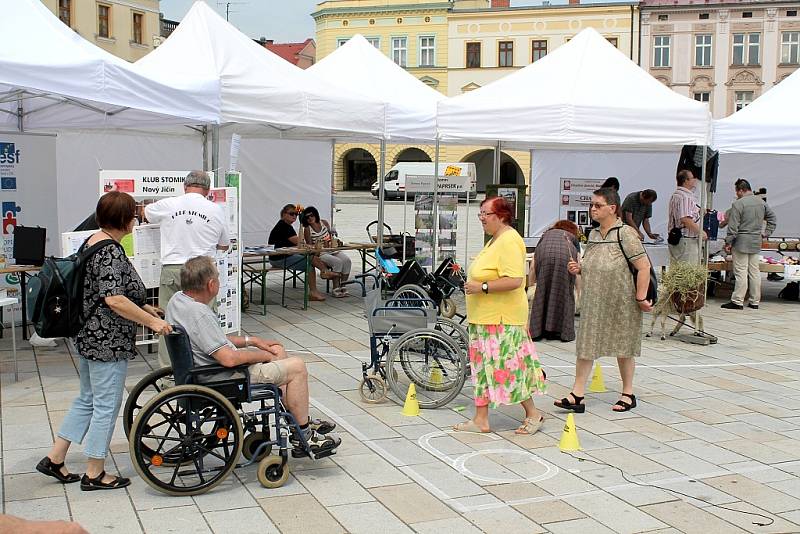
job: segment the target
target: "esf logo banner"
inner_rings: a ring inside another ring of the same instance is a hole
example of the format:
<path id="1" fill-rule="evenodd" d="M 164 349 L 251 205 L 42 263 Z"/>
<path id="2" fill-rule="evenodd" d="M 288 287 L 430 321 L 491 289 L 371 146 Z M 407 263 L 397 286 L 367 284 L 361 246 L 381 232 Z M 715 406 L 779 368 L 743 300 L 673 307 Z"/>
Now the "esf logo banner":
<path id="1" fill-rule="evenodd" d="M 0 164 L 19 164 L 21 154 L 20 150 L 15 148 L 15 143 L 0 142 Z"/>

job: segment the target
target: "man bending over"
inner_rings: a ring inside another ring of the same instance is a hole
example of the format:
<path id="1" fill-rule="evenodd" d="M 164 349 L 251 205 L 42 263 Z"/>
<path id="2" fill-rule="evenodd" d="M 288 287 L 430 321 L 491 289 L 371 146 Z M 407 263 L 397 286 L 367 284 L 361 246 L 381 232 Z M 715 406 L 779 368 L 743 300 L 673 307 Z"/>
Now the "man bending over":
<path id="1" fill-rule="evenodd" d="M 342 440 L 334 435 L 324 435 L 336 428 L 334 423 L 309 419 L 308 373 L 304 361 L 298 357 L 287 357 L 284 347 L 278 342 L 251 336 L 226 336 L 219 324 L 219 320 L 209 306 L 219 291 L 219 277 L 214 261 L 208 256 L 198 256 L 190 259 L 181 267 L 180 276 L 182 290 L 170 299 L 166 312 L 167 323 L 180 325 L 187 333 L 190 340 L 195 366 L 219 364 L 225 367 L 248 365 L 251 383 L 267 383 L 282 386 L 285 405 L 300 425 L 314 454 L 338 447 Z M 237 372 L 231 371 L 213 374 L 216 379 L 232 378 Z M 300 444 L 297 436 L 293 433 L 290 440 L 296 449 Z"/>

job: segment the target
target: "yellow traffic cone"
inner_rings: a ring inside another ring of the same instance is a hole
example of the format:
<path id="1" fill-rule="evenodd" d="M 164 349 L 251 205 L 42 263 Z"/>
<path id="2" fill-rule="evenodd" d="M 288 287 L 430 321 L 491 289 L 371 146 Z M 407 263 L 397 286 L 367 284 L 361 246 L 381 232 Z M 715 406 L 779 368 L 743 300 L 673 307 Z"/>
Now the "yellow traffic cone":
<path id="1" fill-rule="evenodd" d="M 431 369 L 430 376 L 430 384 L 435 386 L 439 386 L 443 385 L 443 374 L 441 368 L 437 365 Z"/>
<path id="2" fill-rule="evenodd" d="M 402 412 L 402 415 L 407 416 L 418 416 L 420 413 L 419 401 L 417 400 L 415 386 L 412 382 L 409 386 L 407 394 Z"/>
<path id="3" fill-rule="evenodd" d="M 602 372 L 602 368 L 599 362 L 597 362 L 594 369 L 591 382 L 589 386 L 589 392 L 598 393 L 606 392 L 607 390 L 605 386 Z"/>
<path id="4" fill-rule="evenodd" d="M 559 449 L 563 452 L 569 452 L 582 450 L 581 449 L 578 438 L 573 413 L 568 413 L 561 439 L 559 443 Z"/>

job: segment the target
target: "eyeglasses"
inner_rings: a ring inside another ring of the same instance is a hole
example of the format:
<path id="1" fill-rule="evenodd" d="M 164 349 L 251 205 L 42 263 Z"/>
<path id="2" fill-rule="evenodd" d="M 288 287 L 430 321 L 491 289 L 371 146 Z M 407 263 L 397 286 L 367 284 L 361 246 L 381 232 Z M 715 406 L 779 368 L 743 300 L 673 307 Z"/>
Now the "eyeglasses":
<path id="1" fill-rule="evenodd" d="M 478 214 L 478 218 L 485 218 L 489 216 L 489 215 L 493 215 L 496 213 L 494 212 L 479 212 Z"/>
<path id="2" fill-rule="evenodd" d="M 591 208 L 599 209 L 603 207 L 609 206 L 609 204 L 604 204 L 598 203 L 592 202 L 594 203 L 590 203 Z"/>

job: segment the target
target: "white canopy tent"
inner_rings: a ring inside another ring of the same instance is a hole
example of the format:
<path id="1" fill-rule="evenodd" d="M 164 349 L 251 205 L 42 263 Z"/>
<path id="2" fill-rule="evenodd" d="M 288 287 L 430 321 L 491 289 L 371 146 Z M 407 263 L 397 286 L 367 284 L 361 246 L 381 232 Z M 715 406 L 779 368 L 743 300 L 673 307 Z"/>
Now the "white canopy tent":
<path id="1" fill-rule="evenodd" d="M 684 97 L 667 88 L 630 60 L 593 29 L 587 27 L 567 43 L 533 64 L 477 90 L 440 102 L 438 106 L 438 134 L 442 142 L 478 142 L 492 144 L 500 140 L 505 148 L 526 148 L 538 147 L 563 148 L 567 146 L 668 147 L 690 144 L 708 145 L 711 115 L 704 104 Z"/>
<path id="2" fill-rule="evenodd" d="M 386 105 L 385 138 L 391 142 L 414 141 L 434 141 L 436 136 L 436 106 L 445 96 L 427 85 L 391 60 L 368 42 L 361 34 L 354 36 L 333 52 L 308 69 L 313 75 L 333 85 L 341 85 L 345 83 L 356 91 L 364 93 Z"/>
<path id="3" fill-rule="evenodd" d="M 797 170 L 800 165 L 800 72 L 797 71 L 767 91 L 748 106 L 728 117 L 714 122 L 713 146 L 720 151 L 718 182 L 718 192 L 715 198 L 716 208 L 725 210 L 735 198 L 732 184 L 739 178 L 748 179 L 754 188 L 766 187 L 767 191 L 767 200 L 775 212 L 778 220 L 775 236 L 797 237 L 800 233 L 800 213 L 797 209 L 800 191 L 797 186 Z"/>
<path id="4" fill-rule="evenodd" d="M 735 153 L 800 155 L 800 70 L 796 72 L 766 92 L 746 107 L 730 116 L 720 120 L 714 121 L 713 146 L 722 153 Z"/>
<path id="5" fill-rule="evenodd" d="M 220 124 L 237 124 L 236 131 L 263 136 L 302 139 L 343 139 L 356 138 L 380 139 L 384 133 L 384 106 L 380 102 L 363 96 L 342 94 L 341 89 L 324 83 L 257 44 L 223 19 L 203 1 L 196 1 L 168 40 L 135 64 L 145 72 L 154 75 L 176 72 L 189 76 L 212 77 L 219 80 Z"/>
<path id="6" fill-rule="evenodd" d="M 144 75 L 135 67 L 86 41 L 58 19 L 38 0 L 16 0 L 9 14 L 0 18 L 0 38 L 4 44 L 0 48 L 0 129 L 16 131 L 89 127 L 142 127 L 181 124 L 214 123 L 219 115 L 218 80 L 198 74 L 187 79 L 166 71 L 156 77 Z"/>

